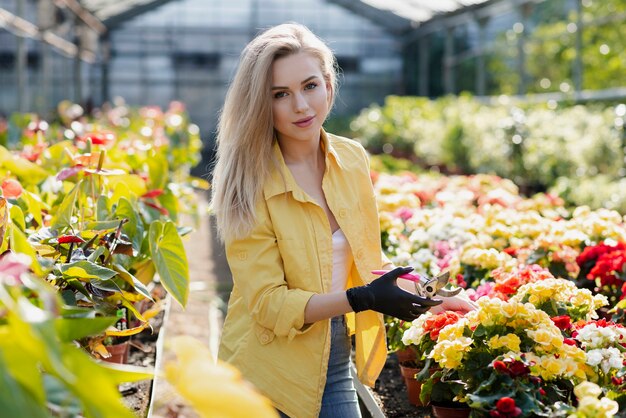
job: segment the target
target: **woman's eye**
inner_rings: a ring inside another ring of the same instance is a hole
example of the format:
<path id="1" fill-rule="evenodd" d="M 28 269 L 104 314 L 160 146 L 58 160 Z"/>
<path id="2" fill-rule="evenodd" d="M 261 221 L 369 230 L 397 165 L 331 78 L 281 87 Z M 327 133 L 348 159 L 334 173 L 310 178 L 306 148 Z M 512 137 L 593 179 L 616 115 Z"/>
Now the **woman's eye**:
<path id="1" fill-rule="evenodd" d="M 308 83 L 305 87 L 305 90 L 308 90 L 313 89 L 317 87 L 317 83 L 311 82 L 312 83 Z"/>
<path id="2" fill-rule="evenodd" d="M 286 96 L 287 94 L 286 92 L 282 91 L 275 93 L 274 96 L 275 99 L 281 98 Z"/>

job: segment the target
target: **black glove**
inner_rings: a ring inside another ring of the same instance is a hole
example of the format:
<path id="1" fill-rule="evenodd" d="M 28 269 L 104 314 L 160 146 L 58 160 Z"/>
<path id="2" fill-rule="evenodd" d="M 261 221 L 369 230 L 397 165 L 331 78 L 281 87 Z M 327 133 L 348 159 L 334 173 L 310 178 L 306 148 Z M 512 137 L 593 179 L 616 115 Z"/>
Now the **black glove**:
<path id="1" fill-rule="evenodd" d="M 398 318 L 407 321 L 412 321 L 427 311 L 433 306 L 441 304 L 443 300 L 436 300 L 420 297 L 404 290 L 397 286 L 397 278 L 402 275 L 412 271 L 413 267 L 398 267 L 366 285 L 349 289 L 346 292 L 348 301 L 355 313 L 366 310 L 371 310 Z"/>

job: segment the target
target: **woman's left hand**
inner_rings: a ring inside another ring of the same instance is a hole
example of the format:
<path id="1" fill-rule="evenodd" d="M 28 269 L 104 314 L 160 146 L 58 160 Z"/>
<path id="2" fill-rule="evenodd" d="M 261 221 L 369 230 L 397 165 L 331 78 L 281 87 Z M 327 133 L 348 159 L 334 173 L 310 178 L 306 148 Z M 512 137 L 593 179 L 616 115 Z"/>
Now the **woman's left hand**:
<path id="1" fill-rule="evenodd" d="M 432 307 L 429 311 L 435 314 L 445 311 L 456 311 L 462 313 L 466 313 L 475 310 L 478 306 L 473 302 L 465 295 L 462 293 L 455 296 L 449 297 L 445 297 L 439 298 L 444 301 L 439 305 Z"/>

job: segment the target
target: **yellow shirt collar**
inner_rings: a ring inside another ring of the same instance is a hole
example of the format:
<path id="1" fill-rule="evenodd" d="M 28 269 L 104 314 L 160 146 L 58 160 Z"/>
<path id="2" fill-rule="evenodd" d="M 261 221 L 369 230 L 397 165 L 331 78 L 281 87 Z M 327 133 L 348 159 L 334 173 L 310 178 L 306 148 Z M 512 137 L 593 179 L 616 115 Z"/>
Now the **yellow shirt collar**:
<path id="1" fill-rule="evenodd" d="M 291 172 L 285 164 L 283 156 L 276 138 L 274 138 L 273 150 L 275 159 L 278 163 L 278 169 L 272 169 L 263 189 L 264 196 L 265 200 L 282 193 L 292 192 L 297 199 L 302 201 L 306 200 L 303 192 L 293 177 Z M 338 168 L 344 169 L 338 154 L 334 148 L 332 141 L 332 137 L 327 134 L 323 128 L 320 132 L 320 146 L 325 155 L 326 172 L 328 172 L 332 160 Z"/>

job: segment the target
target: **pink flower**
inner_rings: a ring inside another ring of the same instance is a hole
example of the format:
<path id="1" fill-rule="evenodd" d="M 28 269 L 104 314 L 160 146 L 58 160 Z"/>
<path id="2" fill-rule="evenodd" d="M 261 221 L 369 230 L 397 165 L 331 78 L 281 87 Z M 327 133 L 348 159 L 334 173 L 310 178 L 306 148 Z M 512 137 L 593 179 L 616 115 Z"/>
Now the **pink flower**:
<path id="1" fill-rule="evenodd" d="M 0 281 L 2 281 L 9 285 L 21 284 L 22 282 L 20 278 L 22 274 L 28 272 L 30 268 L 31 260 L 27 255 L 8 252 L 0 257 Z"/>

